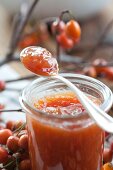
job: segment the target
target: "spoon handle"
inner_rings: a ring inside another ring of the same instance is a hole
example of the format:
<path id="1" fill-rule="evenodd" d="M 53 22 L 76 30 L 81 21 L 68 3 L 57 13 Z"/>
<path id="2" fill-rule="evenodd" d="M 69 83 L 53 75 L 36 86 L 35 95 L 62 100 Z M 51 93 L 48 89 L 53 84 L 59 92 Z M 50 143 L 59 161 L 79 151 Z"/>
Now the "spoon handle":
<path id="1" fill-rule="evenodd" d="M 103 129 L 108 132 L 113 133 L 113 118 L 106 113 L 90 100 L 89 101 L 88 97 L 85 96 L 83 92 L 79 90 L 76 86 L 66 79 L 63 77 L 58 75 L 53 77 L 56 78 L 60 80 L 64 83 L 75 93 L 77 97 L 80 101 L 88 113 L 90 117 L 92 117 L 95 122 Z"/>

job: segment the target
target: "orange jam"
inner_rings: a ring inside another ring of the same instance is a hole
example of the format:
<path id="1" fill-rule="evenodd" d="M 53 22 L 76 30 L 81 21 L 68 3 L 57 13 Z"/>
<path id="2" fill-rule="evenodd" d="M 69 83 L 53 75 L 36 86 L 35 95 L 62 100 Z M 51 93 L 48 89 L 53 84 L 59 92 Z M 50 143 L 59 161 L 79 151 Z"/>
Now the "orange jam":
<path id="1" fill-rule="evenodd" d="M 58 93 L 47 96 L 41 98 L 34 104 L 37 109 L 45 112 L 48 114 L 44 117 L 42 117 L 36 119 L 29 115 L 27 115 L 27 119 L 29 138 L 29 144 L 30 154 L 32 166 L 32 170 L 99 170 L 102 165 L 102 154 L 103 148 L 104 134 L 103 130 L 98 127 L 92 120 L 85 111 L 83 107 L 78 100 L 75 95 L 71 92 L 61 92 L 63 93 Z M 101 104 L 100 100 L 94 97 L 88 96 L 92 101 L 98 105 Z M 61 118 L 61 117 L 70 116 L 72 117 L 65 118 Z M 54 116 L 52 118 L 48 117 L 52 115 Z M 61 116 L 60 118 L 55 116 Z"/>
<path id="2" fill-rule="evenodd" d="M 40 47 L 32 46 L 30 47 L 26 47 L 28 48 L 23 49 L 20 55 L 20 57 L 21 61 L 26 68 L 32 72 L 38 75 L 45 76 L 49 76 L 56 75 L 58 72 L 58 65 L 57 61 L 53 56 L 52 58 L 52 54 L 44 48 Z"/>

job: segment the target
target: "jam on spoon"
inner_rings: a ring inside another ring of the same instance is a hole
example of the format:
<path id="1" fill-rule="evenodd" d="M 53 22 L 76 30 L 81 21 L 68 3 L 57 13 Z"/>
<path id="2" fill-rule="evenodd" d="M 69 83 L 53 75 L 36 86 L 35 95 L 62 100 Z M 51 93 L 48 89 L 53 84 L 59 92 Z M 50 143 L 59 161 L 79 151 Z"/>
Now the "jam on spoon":
<path id="1" fill-rule="evenodd" d="M 52 54 L 44 48 L 41 47 L 31 46 L 26 48 L 20 53 L 20 57 L 21 61 L 26 68 L 32 72 L 38 75 L 45 76 L 53 76 L 58 74 L 58 64 L 56 59 L 52 57 Z"/>
<path id="2" fill-rule="evenodd" d="M 84 107 L 89 115 L 94 119 L 94 120 L 100 127 L 108 132 L 112 132 L 113 134 L 113 118 L 107 114 L 101 109 L 97 106 L 81 91 L 73 84 L 62 76 L 58 75 L 58 67 L 57 60 L 54 58 L 53 58 L 51 53 L 45 49 L 40 47 L 30 46 L 32 47 L 28 47 L 23 50 L 20 55 L 21 61 L 27 69 L 36 74 L 42 76 L 46 76 L 50 77 L 50 76 L 55 79 L 58 79 L 67 85 L 76 95 L 76 96 Z"/>

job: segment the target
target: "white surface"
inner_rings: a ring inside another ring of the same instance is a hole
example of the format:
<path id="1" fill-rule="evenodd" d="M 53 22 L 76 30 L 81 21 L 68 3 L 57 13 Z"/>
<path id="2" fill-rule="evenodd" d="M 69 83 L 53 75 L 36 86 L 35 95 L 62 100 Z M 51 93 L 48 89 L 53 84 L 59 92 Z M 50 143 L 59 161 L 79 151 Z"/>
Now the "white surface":
<path id="1" fill-rule="evenodd" d="M 20 108 L 20 105 L 18 99 L 21 92 L 20 90 L 20 93 L 12 91 L 7 91 L 7 90 L 1 93 L 0 94 L 0 103 L 2 103 L 6 105 L 5 109 L 16 109 Z M 20 76 L 13 70 L 13 69 L 6 65 L 0 68 L 0 80 L 5 80 L 14 79 Z M 7 112 L 2 114 L 2 118 L 6 121 L 11 120 L 25 120 L 25 114 L 20 112 Z M 21 89 L 21 90 L 27 85 L 29 81 L 22 81 L 18 82 L 8 83 L 7 87 L 15 88 L 17 89 Z"/>
<path id="2" fill-rule="evenodd" d="M 53 16 L 59 16 L 60 12 L 67 9 L 71 10 L 75 17 L 79 18 L 83 18 L 90 17 L 90 16 L 95 14 L 105 7 L 108 3 L 112 2 L 112 0 L 39 0 L 39 2 L 36 8 L 35 13 L 34 12 L 35 17 L 41 18 Z M 16 12 L 18 9 L 20 5 L 23 0 L 0 0 L 0 4 L 2 4 L 7 7 L 7 9 L 11 12 Z M 31 0 L 26 0 L 28 3 L 28 1 L 31 2 Z"/>

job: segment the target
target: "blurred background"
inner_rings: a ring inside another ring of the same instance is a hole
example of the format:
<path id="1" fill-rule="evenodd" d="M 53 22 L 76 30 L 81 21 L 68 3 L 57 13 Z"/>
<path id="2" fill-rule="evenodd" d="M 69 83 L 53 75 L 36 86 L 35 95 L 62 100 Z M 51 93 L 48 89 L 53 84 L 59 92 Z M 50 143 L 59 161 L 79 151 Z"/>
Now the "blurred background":
<path id="1" fill-rule="evenodd" d="M 112 0 L 94 0 L 96 1 L 90 0 L 56 0 L 40 0 L 33 11 L 31 17 L 31 19 L 36 19 L 36 21 L 49 17 L 55 17 L 60 15 L 61 11 L 68 10 L 66 9 L 70 10 L 77 20 L 81 21 L 82 22 L 86 22 L 91 19 L 92 19 L 93 22 L 94 17 L 97 17 L 97 21 L 98 21 L 98 17 L 100 17 L 102 23 L 100 23 L 100 25 L 102 24 L 102 28 L 112 18 L 113 16 L 113 12 L 112 8 L 113 2 Z M 16 14 L 18 14 L 22 4 L 23 4 L 23 10 L 26 10 L 26 4 L 28 4 L 33 1 L 31 0 L 6 0 L 1 0 L 0 3 L 0 26 L 1 24 L 0 31 L 0 37 L 4 37 L 0 39 L 0 54 L 2 55 L 6 54 L 8 45 L 12 30 L 12 26 L 13 20 Z M 93 32 L 95 35 L 94 30 L 93 30 L 89 28 L 90 32 Z M 97 22 L 97 27 L 98 27 L 98 23 Z M 4 44 L 5 42 L 5 46 Z"/>
<path id="2" fill-rule="evenodd" d="M 40 0 L 35 7 L 30 18 L 32 20 L 36 19 L 35 20 L 36 22 L 39 20 L 49 17 L 58 17 L 62 11 L 69 9 L 75 17 L 80 23 L 81 21 L 81 26 L 84 25 L 88 25 L 88 30 L 89 34 L 95 34 L 93 35 L 92 35 L 94 40 L 96 38 L 95 35 L 98 31 L 102 31 L 101 28 L 103 29 L 113 16 L 113 12 L 112 8 L 113 2 L 112 0 L 94 0 L 96 1 L 90 0 L 78 0 L 80 1 L 74 0 Z M 11 38 L 13 23 L 15 15 L 17 15 L 22 7 L 22 11 L 26 10 L 27 3 L 28 5 L 33 1 L 29 0 L 7 0 L 1 0 L 0 3 L 0 26 L 1 24 L 0 31 L 0 37 L 4 37 L 0 39 L 0 54 L 2 55 L 6 54 L 8 49 L 9 39 Z M 95 30 L 89 27 L 92 19 L 93 28 L 94 26 L 99 27 L 99 30 Z M 85 37 L 86 35 L 88 40 L 89 36 L 85 32 Z M 85 28 L 83 27 L 82 31 L 84 32 Z M 84 37 L 84 33 L 82 34 L 83 36 L 81 37 Z M 109 38 L 112 38 L 110 34 Z M 88 20 L 90 20 L 89 22 L 88 24 Z M 99 19 L 99 24 L 98 22 Z"/>
<path id="3" fill-rule="evenodd" d="M 33 13 L 33 17 L 40 19 L 47 17 L 49 17 L 58 16 L 61 11 L 68 9 L 72 11 L 72 12 L 75 17 L 84 20 L 82 19 L 90 18 L 90 17 L 95 15 L 101 11 L 108 5 L 113 1 L 111 0 L 94 0 L 96 1 L 90 0 L 78 0 L 80 1 L 74 0 L 56 0 L 58 1 L 52 0 L 40 0 L 34 12 Z M 27 1 L 19 0 L 18 1 L 12 0 L 1 0 L 1 6 L 2 4 L 11 15 L 16 14 L 19 9 L 22 3 L 28 3 L 32 0 L 25 0 Z"/>

